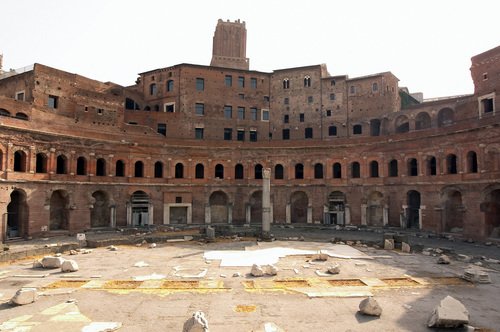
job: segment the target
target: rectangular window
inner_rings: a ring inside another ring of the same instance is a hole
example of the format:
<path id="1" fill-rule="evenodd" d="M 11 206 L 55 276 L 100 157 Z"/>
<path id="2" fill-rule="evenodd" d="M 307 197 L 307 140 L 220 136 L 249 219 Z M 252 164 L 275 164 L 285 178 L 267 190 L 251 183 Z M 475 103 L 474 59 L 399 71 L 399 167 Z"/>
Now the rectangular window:
<path id="1" fill-rule="evenodd" d="M 232 85 L 232 76 L 230 75 L 226 75 L 225 78 L 225 84 L 227 87 L 231 87 Z"/>
<path id="2" fill-rule="evenodd" d="M 164 123 L 158 123 L 157 126 L 157 133 L 162 134 L 160 135 L 166 136 L 167 130 L 166 124 Z"/>
<path id="3" fill-rule="evenodd" d="M 252 142 L 256 142 L 257 140 L 257 131 L 253 130 L 252 131 L 251 129 L 250 134 L 249 140 Z"/>
<path id="4" fill-rule="evenodd" d="M 240 141 L 244 141 L 245 139 L 245 131 L 242 129 L 238 129 L 237 132 L 237 140 Z"/>
<path id="5" fill-rule="evenodd" d="M 198 139 L 203 139 L 204 137 L 204 128 L 195 128 L 195 138 Z"/>
<path id="6" fill-rule="evenodd" d="M 350 86 L 350 94 L 355 94 L 356 92 L 356 87 L 354 86 Z"/>
<path id="7" fill-rule="evenodd" d="M 299 120 L 300 122 L 304 122 L 305 121 L 305 117 L 304 113 L 300 113 L 299 116 Z"/>
<path id="8" fill-rule="evenodd" d="M 257 108 L 252 108 L 250 109 L 251 111 L 251 119 L 255 121 L 258 120 L 258 112 Z"/>
<path id="9" fill-rule="evenodd" d="M 176 196 L 175 199 L 175 201 L 177 204 L 182 203 L 182 197 L 178 196 Z"/>
<path id="10" fill-rule="evenodd" d="M 328 117 L 332 116 L 332 111 L 331 110 L 327 110 L 326 112 L 326 116 Z"/>
<path id="11" fill-rule="evenodd" d="M 20 92 L 17 92 L 16 95 L 16 100 L 21 101 L 25 101 L 25 95 L 24 91 Z"/>
<path id="12" fill-rule="evenodd" d="M 358 124 L 353 126 L 353 134 L 356 135 L 361 135 L 362 133 L 362 126 Z"/>
<path id="13" fill-rule="evenodd" d="M 251 78 L 251 87 L 252 89 L 256 89 L 257 87 L 257 79 L 255 78 Z"/>
<path id="14" fill-rule="evenodd" d="M 377 92 L 378 90 L 378 83 L 374 82 L 372 85 L 372 92 Z"/>
<path id="15" fill-rule="evenodd" d="M 240 76 L 239 78 L 238 76 L 238 85 L 240 88 L 244 88 L 245 86 L 245 78 Z"/>
<path id="16" fill-rule="evenodd" d="M 289 115 L 287 114 L 285 115 L 284 116 L 284 123 L 289 123 Z"/>
<path id="17" fill-rule="evenodd" d="M 204 89 L 204 79 L 202 78 L 196 78 L 196 90 L 199 91 L 203 91 Z"/>
<path id="18" fill-rule="evenodd" d="M 330 100 L 334 101 L 336 97 L 335 94 L 336 93 L 331 93 L 330 96 Z"/>
<path id="19" fill-rule="evenodd" d="M 284 103 L 285 105 L 289 105 L 289 98 L 287 97 L 284 98 Z"/>
<path id="20" fill-rule="evenodd" d="M 269 102 L 270 101 L 270 97 L 268 96 L 264 96 L 264 100 L 265 102 Z"/>
<path id="21" fill-rule="evenodd" d="M 262 121 L 269 121 L 270 113 L 268 109 L 262 109 L 262 113 L 261 117 Z"/>
<path id="22" fill-rule="evenodd" d="M 175 112 L 175 103 L 168 103 L 164 104 L 164 112 L 171 113 Z"/>
<path id="23" fill-rule="evenodd" d="M 308 96 L 307 100 L 309 104 L 310 103 L 313 103 L 313 96 Z"/>
<path id="24" fill-rule="evenodd" d="M 244 120 L 245 118 L 245 108 L 243 107 L 238 107 L 238 119 L 240 120 Z"/>
<path id="25" fill-rule="evenodd" d="M 48 107 L 50 108 L 57 109 L 58 107 L 58 98 L 57 96 L 49 95 L 48 100 Z"/>
<path id="26" fill-rule="evenodd" d="M 337 134 L 337 127 L 335 126 L 329 126 L 329 136 L 336 136 Z"/>
<path id="27" fill-rule="evenodd" d="M 98 108 L 97 110 L 97 114 L 100 115 L 102 115 L 104 111 L 102 108 Z"/>
<path id="28" fill-rule="evenodd" d="M 196 103 L 195 106 L 195 114 L 199 116 L 203 116 L 204 114 L 204 104 L 202 103 Z"/>
<path id="29" fill-rule="evenodd" d="M 494 102 L 493 98 L 485 98 L 481 100 L 481 106 L 483 113 L 492 113 L 494 110 Z"/>
<path id="30" fill-rule="evenodd" d="M 224 128 L 224 140 L 232 140 L 232 128 Z"/>
<path id="31" fill-rule="evenodd" d="M 224 117 L 228 119 L 231 119 L 232 117 L 232 106 L 230 106 L 226 105 L 225 107 L 224 105 Z"/>
<path id="32" fill-rule="evenodd" d="M 289 140 L 290 138 L 290 129 L 283 129 L 282 134 L 282 139 L 285 140 Z"/>
<path id="33" fill-rule="evenodd" d="M 313 138 L 313 128 L 307 127 L 309 128 L 305 128 L 305 137 L 306 139 L 310 139 Z"/>

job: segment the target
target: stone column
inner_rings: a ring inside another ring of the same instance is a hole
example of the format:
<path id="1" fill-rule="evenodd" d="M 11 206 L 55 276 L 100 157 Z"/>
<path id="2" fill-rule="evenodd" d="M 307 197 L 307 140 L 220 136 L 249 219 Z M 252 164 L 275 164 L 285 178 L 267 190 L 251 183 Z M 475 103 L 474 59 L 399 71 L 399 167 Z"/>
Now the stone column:
<path id="1" fill-rule="evenodd" d="M 211 222 L 211 217 L 210 204 L 206 204 L 205 207 L 205 224 L 210 224 Z"/>
<path id="2" fill-rule="evenodd" d="M 347 204 L 345 204 L 345 225 L 349 225 L 351 223 L 351 219 L 350 206 Z"/>
<path id="3" fill-rule="evenodd" d="M 312 205 L 308 205 L 307 210 L 307 224 L 311 224 L 313 221 L 312 209 Z"/>
<path id="4" fill-rule="evenodd" d="M 245 225 L 248 225 L 249 227 L 251 220 L 251 207 L 249 203 L 246 203 L 245 206 Z"/>
<path id="5" fill-rule="evenodd" d="M 127 226 L 132 226 L 133 222 L 132 217 L 132 210 L 131 203 L 127 201 L 126 206 L 127 222 Z"/>
<path id="6" fill-rule="evenodd" d="M 76 151 L 72 150 L 71 152 L 70 150 L 70 157 L 68 161 L 68 171 L 71 176 L 73 176 L 76 174 L 75 157 Z"/>
<path id="7" fill-rule="evenodd" d="M 148 209 L 148 225 L 153 225 L 154 223 L 154 207 L 152 203 L 150 203 Z"/>
<path id="8" fill-rule="evenodd" d="M 263 238 L 269 238 L 270 236 L 271 213 L 270 196 L 270 186 L 271 168 L 264 168 L 262 172 L 263 172 L 263 179 L 262 202 L 262 234 Z"/>
<path id="9" fill-rule="evenodd" d="M 367 225 L 367 204 L 361 204 L 361 225 Z"/>
<path id="10" fill-rule="evenodd" d="M 49 149 L 48 166 L 48 173 L 51 174 L 55 174 L 56 163 L 55 148 L 51 148 Z"/>
<path id="11" fill-rule="evenodd" d="M 291 205 L 292 204 L 288 203 L 286 205 L 286 212 L 285 210 L 286 216 L 286 221 L 285 219 L 286 224 L 290 224 L 291 222 Z"/>
<path id="12" fill-rule="evenodd" d="M 383 226 L 386 226 L 388 223 L 388 219 L 389 211 L 388 211 L 389 209 L 387 205 L 384 205 L 383 210 Z"/>
<path id="13" fill-rule="evenodd" d="M 231 202 L 230 205 L 229 203 L 227 207 L 228 209 L 228 224 L 232 224 L 233 216 L 233 205 Z"/>
<path id="14" fill-rule="evenodd" d="M 420 206 L 419 211 L 419 229 L 422 229 L 423 227 L 423 209 L 424 211 L 426 207 L 424 206 Z"/>
<path id="15" fill-rule="evenodd" d="M 29 154 L 27 157 L 27 171 L 32 174 L 34 174 L 36 170 L 36 147 L 34 146 L 30 146 L 29 151 L 30 149 Z"/>
<path id="16" fill-rule="evenodd" d="M 110 206 L 110 227 L 116 227 L 116 207 L 114 206 Z"/>
<path id="17" fill-rule="evenodd" d="M 407 227 L 408 209 L 408 205 L 402 205 L 402 212 L 400 216 L 400 227 L 403 229 Z"/>

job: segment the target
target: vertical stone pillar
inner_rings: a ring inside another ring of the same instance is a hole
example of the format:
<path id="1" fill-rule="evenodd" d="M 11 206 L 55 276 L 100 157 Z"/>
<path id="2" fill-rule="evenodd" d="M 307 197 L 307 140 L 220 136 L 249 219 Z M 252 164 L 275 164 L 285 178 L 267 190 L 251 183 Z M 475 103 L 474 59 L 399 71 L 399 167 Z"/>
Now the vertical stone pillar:
<path id="1" fill-rule="evenodd" d="M 227 205 L 228 213 L 228 224 L 232 224 L 233 216 L 233 209 L 234 205 L 231 203 Z"/>
<path id="2" fill-rule="evenodd" d="M 49 149 L 48 172 L 50 174 L 55 174 L 56 163 L 55 148 L 51 148 Z"/>
<path id="3" fill-rule="evenodd" d="M 408 205 L 402 205 L 402 212 L 400 216 L 400 227 L 403 229 L 407 227 L 408 211 Z"/>
<path id="4" fill-rule="evenodd" d="M 68 171 L 71 176 L 74 176 L 76 173 L 75 157 L 76 151 L 72 150 L 71 152 L 70 150 L 70 156 L 68 162 Z"/>
<path id="5" fill-rule="evenodd" d="M 313 222 L 312 213 L 312 205 L 308 205 L 307 210 L 307 224 L 311 224 Z"/>
<path id="6" fill-rule="evenodd" d="M 286 209 L 285 213 L 286 221 L 285 219 L 286 224 L 290 224 L 291 222 L 291 204 L 289 203 L 286 204 Z"/>
<path id="7" fill-rule="evenodd" d="M 388 205 L 384 205 L 383 210 L 383 226 L 386 226 L 388 223 L 388 217 L 389 213 L 388 209 L 389 211 Z"/>
<path id="8" fill-rule="evenodd" d="M 361 225 L 367 225 L 367 204 L 361 204 Z"/>
<path id="9" fill-rule="evenodd" d="M 2 169 L 5 169 L 6 172 L 10 172 L 13 170 L 14 166 L 14 162 L 13 145 L 12 143 L 8 143 L 7 145 L 7 149 L 5 157 L 5 167 Z"/>
<path id="10" fill-rule="evenodd" d="M 422 229 L 423 227 L 423 209 L 424 211 L 426 207 L 424 206 L 420 206 L 419 211 L 419 229 Z"/>
<path id="11" fill-rule="evenodd" d="M 246 225 L 250 225 L 251 219 L 251 207 L 249 203 L 245 204 L 245 223 Z"/>
<path id="12" fill-rule="evenodd" d="M 116 208 L 113 204 L 113 206 L 110 206 L 110 227 L 112 227 L 112 228 L 116 227 Z"/>
<path id="13" fill-rule="evenodd" d="M 263 172 L 263 179 L 262 202 L 262 234 L 263 238 L 269 238 L 270 236 L 271 213 L 270 196 L 270 186 L 271 168 L 264 168 L 262 172 Z"/>
<path id="14" fill-rule="evenodd" d="M 211 217 L 210 204 L 206 204 L 205 207 L 205 224 L 210 224 L 211 222 Z"/>
<path id="15" fill-rule="evenodd" d="M 27 157 L 27 171 L 32 174 L 34 174 L 36 170 L 36 150 L 35 146 L 30 146 L 29 150 L 29 154 Z"/>
<path id="16" fill-rule="evenodd" d="M 149 203 L 148 210 L 148 225 L 153 225 L 154 223 L 154 207 L 152 203 Z"/>
<path id="17" fill-rule="evenodd" d="M 131 203 L 127 201 L 126 206 L 127 222 L 127 226 L 132 226 L 133 223 L 132 218 L 132 210 Z"/>
<path id="18" fill-rule="evenodd" d="M 347 204 L 345 204 L 345 225 L 349 225 L 351 223 L 351 219 L 350 206 Z"/>

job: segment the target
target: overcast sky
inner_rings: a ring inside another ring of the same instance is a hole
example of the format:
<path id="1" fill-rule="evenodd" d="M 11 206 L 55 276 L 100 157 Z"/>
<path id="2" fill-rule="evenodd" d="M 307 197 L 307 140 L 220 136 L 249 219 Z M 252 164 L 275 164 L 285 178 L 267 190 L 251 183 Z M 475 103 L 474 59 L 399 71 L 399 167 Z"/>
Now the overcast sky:
<path id="1" fill-rule="evenodd" d="M 363 1 L 305 0 L 188 0 L 176 1 L 152 0 L 1 0 L 0 5 L 0 52 L 4 54 L 4 70 L 26 66 L 36 62 L 102 81 L 111 81 L 124 85 L 132 85 L 140 72 L 182 63 L 210 65 L 213 33 L 218 19 L 245 20 L 247 29 L 247 55 L 250 59 L 250 69 L 268 72 L 278 69 L 326 63 L 331 75 L 346 74 L 353 77 L 391 70 L 400 80 L 400 86 L 407 86 L 411 92 L 423 92 L 426 98 L 472 93 L 473 87 L 469 70 L 471 56 L 500 45 L 499 0 L 420 0 L 416 1 L 394 0 Z"/>

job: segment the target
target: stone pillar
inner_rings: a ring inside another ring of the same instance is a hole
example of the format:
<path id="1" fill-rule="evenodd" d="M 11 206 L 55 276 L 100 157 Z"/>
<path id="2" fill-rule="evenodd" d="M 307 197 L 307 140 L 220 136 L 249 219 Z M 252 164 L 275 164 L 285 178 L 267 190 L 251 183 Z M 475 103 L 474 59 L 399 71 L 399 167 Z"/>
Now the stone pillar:
<path id="1" fill-rule="evenodd" d="M 68 171 L 71 176 L 74 176 L 76 173 L 75 157 L 76 151 L 72 150 L 71 152 L 70 150 L 70 157 L 68 161 Z"/>
<path id="2" fill-rule="evenodd" d="M 110 206 L 110 227 L 116 227 L 116 207 L 114 206 Z"/>
<path id="3" fill-rule="evenodd" d="M 152 203 L 149 203 L 148 210 L 148 225 L 153 225 L 154 223 L 154 207 Z"/>
<path id="4" fill-rule="evenodd" d="M 27 157 L 27 171 L 32 174 L 34 174 L 36 170 L 36 150 L 35 146 L 30 146 L 29 150 L 29 154 Z"/>
<path id="5" fill-rule="evenodd" d="M 408 212 L 408 205 L 402 205 L 402 212 L 400 215 L 400 226 L 402 229 L 406 228 L 407 224 Z"/>
<path id="6" fill-rule="evenodd" d="M 347 204 L 345 204 L 345 225 L 349 225 L 351 223 L 351 219 L 350 206 Z"/>
<path id="7" fill-rule="evenodd" d="M 307 210 L 307 224 L 311 224 L 313 222 L 312 213 L 312 205 L 308 205 Z"/>
<path id="8" fill-rule="evenodd" d="M 131 203 L 127 201 L 126 206 L 127 222 L 127 226 L 132 226 L 133 223 L 132 218 L 132 210 Z"/>
<path id="9" fill-rule="evenodd" d="M 361 204 L 361 225 L 367 225 L 367 204 Z"/>
<path id="10" fill-rule="evenodd" d="M 227 209 L 228 207 L 228 224 L 232 224 L 233 216 L 233 204 L 228 204 Z"/>
<path id="11" fill-rule="evenodd" d="M 269 238 L 270 236 L 271 213 L 270 196 L 270 186 L 271 168 L 265 168 L 262 171 L 263 175 L 263 179 L 262 202 L 262 234 L 263 238 Z"/>
<path id="12" fill-rule="evenodd" d="M 419 229 L 422 229 L 423 227 L 423 209 L 424 211 L 426 207 L 424 206 L 420 206 L 419 211 Z"/>
<path id="13" fill-rule="evenodd" d="M 383 210 L 383 226 L 386 226 L 388 223 L 388 219 L 389 211 L 388 211 L 389 209 L 387 205 L 384 205 Z"/>
<path id="14" fill-rule="evenodd" d="M 286 216 L 286 221 L 285 219 L 286 224 L 290 224 L 291 222 L 291 205 L 292 204 L 288 203 L 286 205 L 286 212 L 285 210 Z"/>
<path id="15" fill-rule="evenodd" d="M 8 143 L 7 146 L 5 158 L 5 167 L 2 169 L 5 169 L 6 172 L 10 172 L 13 170 L 14 166 L 14 160 L 13 145 L 12 143 Z"/>
<path id="16" fill-rule="evenodd" d="M 48 173 L 51 174 L 55 174 L 56 163 L 55 148 L 51 148 L 49 149 L 48 166 Z"/>
<path id="17" fill-rule="evenodd" d="M 251 219 L 251 207 L 249 203 L 245 204 L 245 223 L 246 225 L 250 225 Z"/>
<path id="18" fill-rule="evenodd" d="M 210 204 L 206 204 L 205 207 L 205 224 L 210 224 L 211 222 L 211 215 Z"/>

